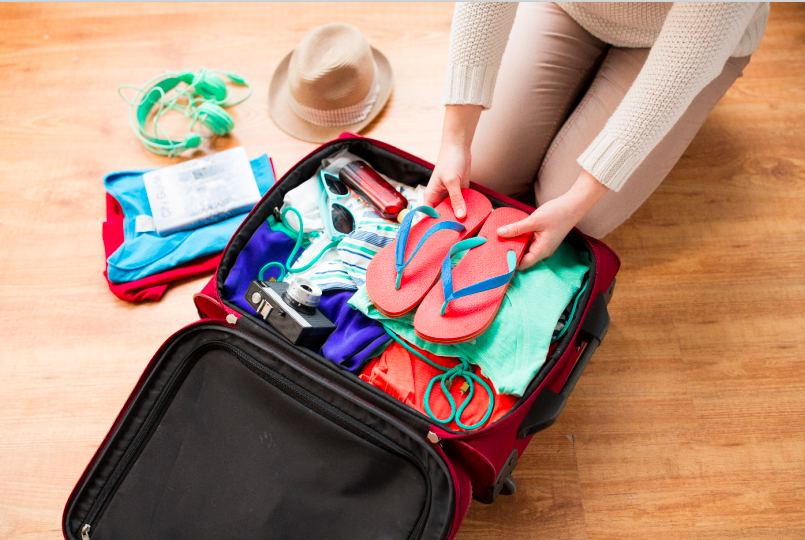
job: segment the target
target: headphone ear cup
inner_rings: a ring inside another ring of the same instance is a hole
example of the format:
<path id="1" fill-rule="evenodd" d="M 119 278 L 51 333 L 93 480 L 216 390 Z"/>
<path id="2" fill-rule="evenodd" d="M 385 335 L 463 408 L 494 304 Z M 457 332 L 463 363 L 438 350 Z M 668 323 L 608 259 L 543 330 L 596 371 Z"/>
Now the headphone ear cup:
<path id="1" fill-rule="evenodd" d="M 181 143 L 184 149 L 189 148 L 195 148 L 199 146 L 202 141 L 202 137 L 196 133 L 191 132 L 185 136 L 183 143 Z"/>
<path id="2" fill-rule="evenodd" d="M 221 136 L 226 135 L 234 128 L 235 123 L 231 115 L 220 106 L 210 102 L 205 102 L 197 107 L 196 112 L 199 122 L 215 135 Z"/>
<path id="3" fill-rule="evenodd" d="M 191 84 L 195 93 L 200 95 L 206 99 L 222 102 L 226 99 L 227 91 L 225 84 L 217 75 L 205 69 L 201 69 L 195 76 Z"/>
<path id="4" fill-rule="evenodd" d="M 246 86 L 247 84 L 246 80 L 244 78 L 237 74 L 233 72 L 226 72 L 227 77 L 231 80 L 233 84 L 239 85 L 242 86 Z"/>

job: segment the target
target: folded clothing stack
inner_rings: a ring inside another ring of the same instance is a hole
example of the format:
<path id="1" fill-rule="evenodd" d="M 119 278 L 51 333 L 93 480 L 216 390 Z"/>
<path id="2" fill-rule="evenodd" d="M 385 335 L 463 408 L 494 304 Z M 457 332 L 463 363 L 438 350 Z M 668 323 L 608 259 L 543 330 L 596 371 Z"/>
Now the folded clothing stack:
<path id="1" fill-rule="evenodd" d="M 212 271 L 217 267 L 221 252 L 244 218 L 243 214 L 193 230 L 161 236 L 154 232 L 138 232 L 136 224 L 138 215 L 152 216 L 142 176 L 147 171 L 141 170 L 112 172 L 103 179 L 107 192 L 107 219 L 103 227 L 103 237 L 108 266 L 104 273 L 111 291 L 121 299 L 132 302 L 160 299 L 170 282 Z M 260 192 L 263 196 L 275 182 L 272 163 L 266 154 L 250 162 Z"/>
<path id="2" fill-rule="evenodd" d="M 454 344 L 429 342 L 418 336 L 413 327 L 413 312 L 393 319 L 384 315 L 371 303 L 365 286 L 360 288 L 350 300 L 350 305 L 371 318 L 382 322 L 390 330 L 407 342 L 436 355 L 446 357 L 463 357 L 480 366 L 484 374 L 492 381 L 497 392 L 521 396 L 547 356 L 558 320 L 580 290 L 589 266 L 589 257 L 565 241 L 553 256 L 538 263 L 526 271 L 515 273 L 506 291 L 503 303 L 494 321 L 486 331 L 473 340 Z"/>
<path id="3" fill-rule="evenodd" d="M 501 308 L 488 330 L 471 340 L 459 343 L 432 343 L 419 337 L 413 327 L 414 312 L 395 318 L 384 316 L 370 301 L 365 284 L 366 268 L 377 252 L 394 241 L 400 226 L 379 216 L 364 201 L 351 192 L 336 201 L 349 210 L 354 218 L 354 230 L 335 243 L 325 230 L 319 206 L 323 188 L 317 173 L 286 194 L 282 205 L 257 230 L 237 258 L 223 285 L 222 297 L 257 317 L 244 295 L 263 268 L 263 279 L 279 279 L 278 267 L 283 267 L 286 282 L 299 276 L 314 282 L 323 292 L 318 308 L 336 327 L 321 349 L 321 355 L 437 421 L 453 429 L 472 429 L 500 419 L 511 409 L 550 353 L 552 344 L 569 316 L 568 311 L 580 293 L 590 262 L 586 253 L 564 242 L 554 255 L 526 271 L 516 273 L 507 287 Z M 337 176 L 341 167 L 359 157 L 343 152 L 322 161 L 321 169 Z M 410 208 L 421 205 L 423 187 L 412 188 L 387 179 L 409 200 Z M 434 381 L 442 376 L 453 405 Z M 484 382 L 471 391 L 467 373 Z M 447 380 L 445 372 L 458 373 Z M 294 250 L 298 242 L 303 250 Z M 489 395 L 482 386 L 489 386 Z"/>

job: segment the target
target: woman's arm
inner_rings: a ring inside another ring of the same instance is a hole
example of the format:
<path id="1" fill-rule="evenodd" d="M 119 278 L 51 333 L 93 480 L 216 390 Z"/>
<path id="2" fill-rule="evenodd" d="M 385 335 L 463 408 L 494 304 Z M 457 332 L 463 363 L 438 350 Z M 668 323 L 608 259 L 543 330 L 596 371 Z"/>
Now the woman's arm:
<path id="1" fill-rule="evenodd" d="M 563 195 L 543 204 L 527 218 L 511 225 L 499 228 L 498 234 L 503 237 L 512 237 L 533 232 L 533 239 L 517 267 L 522 270 L 529 268 L 541 260 L 551 256 L 571 230 L 581 219 L 610 189 L 583 170 L 570 190 Z"/>
<path id="2" fill-rule="evenodd" d="M 471 161 L 470 148 L 479 118 L 483 107 L 479 105 L 447 105 L 446 107 L 439 155 L 432 175 L 425 192 L 424 203 L 435 208 L 446 196 L 450 197 L 452 207 L 457 218 L 462 219 L 466 213 L 465 202 L 461 194 L 461 189 L 468 187 Z"/>
<path id="3" fill-rule="evenodd" d="M 534 232 L 534 237 L 520 263 L 520 269 L 528 268 L 540 260 L 553 254 L 568 233 L 578 222 L 609 190 L 584 170 L 569 191 L 560 197 L 544 204 L 527 218 L 521 221 L 500 229 L 497 233 L 503 237 L 511 237 Z M 467 212 L 460 189 L 468 187 L 471 161 L 470 149 L 477 124 L 483 109 L 481 105 L 448 105 L 446 109 L 440 151 L 434 171 L 426 189 L 424 203 L 433 206 L 438 204 L 448 195 L 457 218 L 462 219 Z"/>
<path id="4" fill-rule="evenodd" d="M 451 29 L 446 78 L 443 99 L 444 105 L 482 105 L 485 109 L 491 106 L 494 88 L 502 58 L 516 14 L 518 4 L 509 2 L 456 2 Z"/>
<path id="5" fill-rule="evenodd" d="M 431 206 L 438 204 L 449 195 L 457 218 L 463 218 L 466 212 L 465 204 L 460 192 L 461 188 L 468 186 L 471 160 L 470 149 L 475 130 L 482 110 L 491 106 L 493 92 L 502 57 L 517 9 L 517 3 L 494 2 L 466 3 L 458 2 L 455 6 L 452 24 L 443 102 L 446 106 L 440 150 L 434 171 L 425 194 L 425 203 Z"/>
<path id="6" fill-rule="evenodd" d="M 640 73 L 603 129 L 578 159 L 578 163 L 602 183 L 614 191 L 618 191 L 639 165 L 679 119 L 699 92 L 721 73 L 726 62 L 735 50 L 761 4 L 741 2 L 732 3 L 707 2 L 703 3 L 674 3 L 666 18 L 661 31 Z"/>
<path id="7" fill-rule="evenodd" d="M 434 171 L 425 193 L 425 203 L 434 207 L 449 195 L 456 216 L 461 220 L 467 212 L 460 190 L 469 186 L 471 163 L 471 145 L 481 112 L 491 105 L 492 93 L 503 52 L 516 12 L 516 4 L 496 3 L 457 3 L 451 33 L 450 50 L 444 100 L 446 106 L 440 150 Z M 528 268 L 541 259 L 552 254 L 570 230 L 608 190 L 590 175 L 584 172 L 569 192 L 560 198 L 545 204 L 527 219 L 498 232 L 503 236 L 515 236 L 528 232 L 535 232 L 534 238 L 520 264 L 520 268 Z"/>

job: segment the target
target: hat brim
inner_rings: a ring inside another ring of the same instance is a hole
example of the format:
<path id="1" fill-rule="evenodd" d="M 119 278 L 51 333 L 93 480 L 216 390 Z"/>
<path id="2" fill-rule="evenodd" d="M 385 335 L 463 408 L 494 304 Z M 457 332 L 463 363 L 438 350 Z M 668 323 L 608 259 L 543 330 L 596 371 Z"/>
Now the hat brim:
<path id="1" fill-rule="evenodd" d="M 376 100 L 370 112 L 364 120 L 357 123 L 338 126 L 322 126 L 311 123 L 297 116 L 291 108 L 289 103 L 288 68 L 292 52 L 287 55 L 280 63 L 273 74 L 269 90 L 269 111 L 274 121 L 282 130 L 295 137 L 308 142 L 321 143 L 329 141 L 335 138 L 341 133 L 347 131 L 357 133 L 369 124 L 380 112 L 387 102 L 392 90 L 393 82 L 392 70 L 390 64 L 384 55 L 372 46 L 371 49 L 377 66 L 380 89 Z"/>

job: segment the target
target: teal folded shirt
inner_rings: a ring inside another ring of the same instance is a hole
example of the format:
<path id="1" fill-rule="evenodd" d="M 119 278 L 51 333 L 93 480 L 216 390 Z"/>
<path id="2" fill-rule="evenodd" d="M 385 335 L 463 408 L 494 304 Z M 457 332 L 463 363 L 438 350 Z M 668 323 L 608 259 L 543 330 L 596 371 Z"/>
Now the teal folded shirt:
<path id="1" fill-rule="evenodd" d="M 387 318 L 375 308 L 368 297 L 365 285 L 359 288 L 348 304 L 373 319 L 381 321 L 389 330 L 418 347 L 440 356 L 463 357 L 480 366 L 483 374 L 491 380 L 497 392 L 520 396 L 546 359 L 554 329 L 564 309 L 579 291 L 589 266 L 589 256 L 564 242 L 553 256 L 538 263 L 528 270 L 516 273 L 508 287 L 501 308 L 491 326 L 476 339 L 458 344 L 442 344 L 429 342 L 417 336 L 413 328 L 413 312 L 398 318 Z"/>
<path id="2" fill-rule="evenodd" d="M 135 220 L 138 215 L 152 215 L 142 176 L 147 170 L 121 171 L 108 174 L 104 179 L 106 189 L 121 205 L 124 215 L 124 242 L 107 260 L 108 264 L 107 271 L 109 281 L 113 283 L 126 283 L 147 277 L 170 269 L 200 257 L 214 254 L 223 250 L 231 237 L 245 218 L 246 213 L 192 230 L 161 236 L 154 232 L 136 233 Z M 269 157 L 264 154 L 250 162 L 260 192 L 263 196 L 275 181 Z"/>

